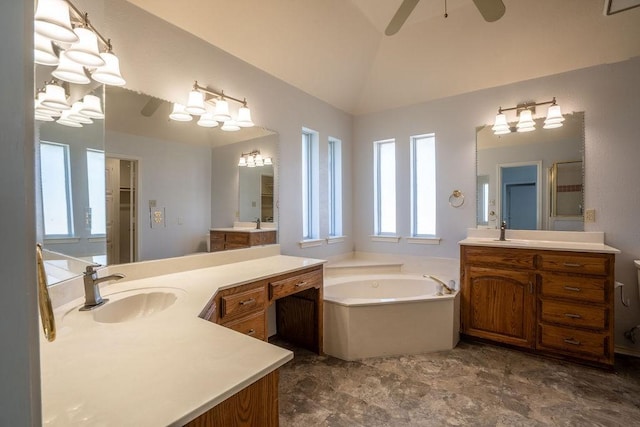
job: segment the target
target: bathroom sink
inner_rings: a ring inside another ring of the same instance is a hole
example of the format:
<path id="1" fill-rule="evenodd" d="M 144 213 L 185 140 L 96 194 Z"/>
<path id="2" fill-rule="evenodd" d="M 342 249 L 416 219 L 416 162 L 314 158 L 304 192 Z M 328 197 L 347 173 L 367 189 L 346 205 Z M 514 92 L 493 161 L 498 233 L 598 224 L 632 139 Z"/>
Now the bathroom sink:
<path id="1" fill-rule="evenodd" d="M 75 319 L 83 321 L 87 320 L 87 315 L 91 315 L 94 321 L 100 323 L 122 323 L 149 317 L 168 309 L 174 305 L 185 292 L 181 289 L 177 288 L 161 287 L 163 288 L 148 288 L 136 289 L 113 293 L 108 295 L 102 295 L 106 303 L 90 311 L 80 311 L 76 308 L 66 313 L 63 321 Z"/>
<path id="2" fill-rule="evenodd" d="M 169 290 L 164 288 L 160 290 L 156 289 L 148 292 L 138 292 L 118 299 L 114 298 L 120 296 L 117 294 L 113 294 L 107 303 L 93 311 L 93 317 L 96 322 L 105 323 L 119 323 L 150 316 L 156 313 L 161 312 L 172 306 L 177 300 L 179 295 L 173 290 Z"/>

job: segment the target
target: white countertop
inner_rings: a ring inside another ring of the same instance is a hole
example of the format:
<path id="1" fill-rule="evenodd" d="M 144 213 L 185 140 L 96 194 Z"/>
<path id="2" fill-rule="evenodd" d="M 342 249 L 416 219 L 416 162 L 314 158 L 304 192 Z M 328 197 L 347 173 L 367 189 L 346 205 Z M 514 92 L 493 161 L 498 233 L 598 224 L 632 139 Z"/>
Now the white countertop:
<path id="1" fill-rule="evenodd" d="M 500 230 L 492 229 L 469 229 L 467 238 L 459 242 L 460 245 L 516 248 L 584 252 L 607 253 L 618 254 L 620 250 L 604 244 L 604 232 L 576 232 L 533 230 L 506 230 L 504 242 L 499 240 Z"/>
<path id="2" fill-rule="evenodd" d="M 50 426 L 88 425 L 95 426 L 146 426 L 183 425 L 292 359 L 292 352 L 236 332 L 198 317 L 217 290 L 308 267 L 323 264 L 322 260 L 277 255 L 253 260 L 113 284 L 102 288 L 103 297 L 134 289 L 166 287 L 178 288 L 179 298 L 170 308 L 146 317 L 122 323 L 99 323 L 92 320 L 93 312 L 78 312 L 84 299 L 77 299 L 56 309 L 57 337 L 52 344 L 41 338 L 41 363 L 43 424 Z"/>

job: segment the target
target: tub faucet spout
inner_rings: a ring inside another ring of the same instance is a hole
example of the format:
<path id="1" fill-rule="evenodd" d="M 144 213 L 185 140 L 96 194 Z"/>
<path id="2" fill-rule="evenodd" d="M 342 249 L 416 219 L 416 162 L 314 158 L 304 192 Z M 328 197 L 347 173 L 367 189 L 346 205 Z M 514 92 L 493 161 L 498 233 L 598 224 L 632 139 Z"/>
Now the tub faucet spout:
<path id="1" fill-rule="evenodd" d="M 445 282 L 434 276 L 433 276 L 425 274 L 423 276 L 424 278 L 428 278 L 436 282 L 442 286 L 443 288 L 443 292 L 446 294 L 451 294 L 455 292 L 454 288 L 453 290 L 454 283 L 455 282 L 451 281 L 447 285 Z"/>
<path id="2" fill-rule="evenodd" d="M 90 265 L 86 267 L 84 275 L 85 305 L 79 310 L 84 311 L 90 310 L 104 304 L 107 300 L 102 298 L 100 294 L 99 284 L 106 281 L 113 280 L 119 280 L 125 277 L 125 275 L 120 273 L 111 274 L 111 275 L 99 278 L 98 277 L 96 269 L 97 265 Z"/>

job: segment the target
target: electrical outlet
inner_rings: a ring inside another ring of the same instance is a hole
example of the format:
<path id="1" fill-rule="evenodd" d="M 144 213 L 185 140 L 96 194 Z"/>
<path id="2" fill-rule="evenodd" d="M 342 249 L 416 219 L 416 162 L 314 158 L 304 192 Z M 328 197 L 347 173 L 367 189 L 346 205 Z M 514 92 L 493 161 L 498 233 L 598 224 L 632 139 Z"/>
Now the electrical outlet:
<path id="1" fill-rule="evenodd" d="M 587 209 L 586 208 L 585 213 L 584 221 L 588 223 L 593 223 L 596 221 L 595 216 L 595 209 Z"/>

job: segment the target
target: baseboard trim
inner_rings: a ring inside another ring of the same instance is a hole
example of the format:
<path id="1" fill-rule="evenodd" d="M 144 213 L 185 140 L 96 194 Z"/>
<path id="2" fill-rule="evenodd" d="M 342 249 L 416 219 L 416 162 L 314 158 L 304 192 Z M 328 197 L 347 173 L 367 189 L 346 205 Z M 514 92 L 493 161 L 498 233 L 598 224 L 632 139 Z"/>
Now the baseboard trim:
<path id="1" fill-rule="evenodd" d="M 640 350 L 633 349 L 627 347 L 615 346 L 615 350 L 614 348 L 615 353 L 621 354 L 629 356 L 632 356 L 640 358 Z"/>

